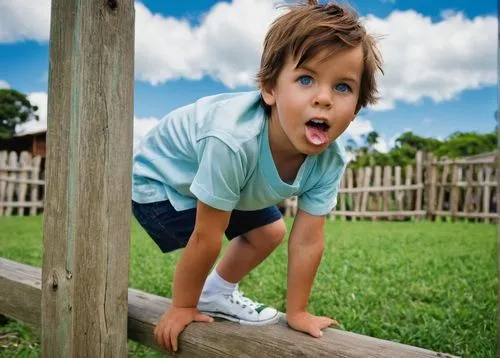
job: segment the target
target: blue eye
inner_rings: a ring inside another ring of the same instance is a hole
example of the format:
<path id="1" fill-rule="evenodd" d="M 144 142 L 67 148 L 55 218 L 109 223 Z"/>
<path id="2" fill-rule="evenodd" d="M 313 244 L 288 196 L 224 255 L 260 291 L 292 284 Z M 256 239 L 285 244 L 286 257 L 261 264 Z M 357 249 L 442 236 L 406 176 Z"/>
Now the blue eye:
<path id="1" fill-rule="evenodd" d="M 305 76 L 300 76 L 298 80 L 301 85 L 308 86 L 312 84 L 312 78 L 310 76 L 304 75 Z"/>
<path id="2" fill-rule="evenodd" d="M 341 83 L 336 86 L 336 90 L 342 93 L 346 93 L 350 91 L 352 91 L 351 90 L 350 86 L 344 83 Z"/>

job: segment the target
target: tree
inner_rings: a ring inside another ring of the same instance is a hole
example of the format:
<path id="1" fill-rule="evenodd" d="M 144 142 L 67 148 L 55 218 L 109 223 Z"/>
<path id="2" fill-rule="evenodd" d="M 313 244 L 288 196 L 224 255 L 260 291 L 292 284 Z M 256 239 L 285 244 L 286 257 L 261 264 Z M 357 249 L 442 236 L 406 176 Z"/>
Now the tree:
<path id="1" fill-rule="evenodd" d="M 16 125 L 32 120 L 38 120 L 38 116 L 34 113 L 38 110 L 38 106 L 33 106 L 27 98 L 26 95 L 12 89 L 0 89 L 0 139 L 8 139 L 12 137 L 15 132 Z"/>
<path id="2" fill-rule="evenodd" d="M 367 147 L 368 145 L 369 150 L 372 150 L 374 145 L 377 144 L 379 136 L 378 132 L 374 131 L 372 131 L 368 133 L 365 139 L 366 141 Z"/>

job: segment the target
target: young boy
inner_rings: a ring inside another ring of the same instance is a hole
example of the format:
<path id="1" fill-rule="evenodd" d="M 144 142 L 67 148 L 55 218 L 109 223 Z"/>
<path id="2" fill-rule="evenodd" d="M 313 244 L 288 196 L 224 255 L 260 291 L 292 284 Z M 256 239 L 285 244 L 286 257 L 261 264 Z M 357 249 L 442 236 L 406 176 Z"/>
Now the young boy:
<path id="1" fill-rule="evenodd" d="M 322 330 L 334 322 L 331 318 L 314 316 L 306 311 L 312 284 L 323 252 L 325 216 L 335 207 L 338 185 L 346 165 L 345 154 L 336 140 L 346 129 L 359 110 L 376 100 L 375 74 L 381 67 L 381 61 L 373 39 L 359 22 L 357 15 L 347 8 L 334 4 L 321 5 L 314 0 L 309 0 L 307 4 L 291 6 L 289 11 L 274 22 L 266 36 L 258 79 L 260 91 L 216 95 L 201 99 L 195 103 L 171 112 L 145 138 L 134 159 L 133 172 L 133 212 L 137 219 L 164 253 L 186 247 L 176 269 L 173 286 L 173 306 L 162 317 L 155 330 L 155 336 L 159 344 L 169 351 L 177 351 L 177 337 L 187 325 L 194 321 L 211 322 L 215 316 L 250 325 L 274 324 L 279 318 L 277 310 L 255 302 L 244 296 L 238 289 L 237 283 L 268 256 L 284 239 L 286 228 L 276 204 L 286 198 L 297 194 L 299 210 L 290 233 L 286 313 L 287 322 L 293 328 L 319 338 Z M 209 274 L 220 252 L 224 233 L 231 242 L 222 259 Z"/>

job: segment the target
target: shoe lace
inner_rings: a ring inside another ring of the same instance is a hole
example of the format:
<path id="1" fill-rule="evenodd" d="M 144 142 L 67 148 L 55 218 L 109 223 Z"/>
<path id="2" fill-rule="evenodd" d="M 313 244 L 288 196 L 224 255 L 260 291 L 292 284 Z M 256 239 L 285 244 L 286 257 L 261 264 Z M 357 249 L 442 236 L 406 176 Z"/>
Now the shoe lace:
<path id="1" fill-rule="evenodd" d="M 238 284 L 232 293 L 228 295 L 227 296 L 231 303 L 236 303 L 234 304 L 241 305 L 243 309 L 244 308 L 249 307 L 249 314 L 252 314 L 257 307 L 262 306 L 262 304 L 258 302 L 256 302 L 244 296 L 244 292 L 240 291 Z"/>

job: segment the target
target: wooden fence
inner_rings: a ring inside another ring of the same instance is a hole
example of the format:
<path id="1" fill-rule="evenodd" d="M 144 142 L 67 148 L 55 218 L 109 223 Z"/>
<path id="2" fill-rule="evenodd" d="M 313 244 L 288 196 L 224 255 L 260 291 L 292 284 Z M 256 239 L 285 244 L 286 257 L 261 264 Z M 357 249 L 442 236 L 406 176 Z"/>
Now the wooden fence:
<path id="1" fill-rule="evenodd" d="M 0 151 L 0 216 L 21 215 L 35 215 L 39 213 L 43 210 L 43 197 L 44 181 L 40 179 L 41 171 L 41 164 L 42 158 L 39 156 L 32 157 L 28 152 L 23 152 L 19 155 L 15 152 Z"/>
<path id="2" fill-rule="evenodd" d="M 499 219 L 497 200 L 496 160 L 494 156 L 469 160 L 464 158 L 451 160 L 447 159 L 440 160 L 420 152 L 416 155 L 416 163 L 403 168 L 399 166 L 384 166 L 366 167 L 355 170 L 347 167 L 340 184 L 337 206 L 331 213 L 330 218 L 339 217 L 343 220 L 377 219 L 396 220 L 408 220 L 411 216 L 419 220 L 425 218 L 433 220 L 437 218 L 464 219 L 487 222 L 495 222 Z M 35 215 L 43 211 L 43 202 L 44 182 L 41 178 L 41 157 L 24 152 L 19 156 L 14 152 L 0 152 L 0 216 L 21 215 Z M 297 209 L 297 198 L 293 197 L 283 203 L 286 216 L 295 216 Z"/>
<path id="3" fill-rule="evenodd" d="M 340 184 L 337 206 L 331 213 L 330 218 L 339 217 L 343 220 L 356 220 L 366 218 L 373 220 L 383 218 L 389 220 L 408 220 L 411 216 L 419 220 L 426 218 L 433 220 L 437 218 L 449 218 L 453 220 L 460 218 L 488 222 L 495 222 L 499 219 L 497 200 L 496 159 L 494 155 L 487 158 L 469 160 L 464 158 L 451 160 L 447 159 L 438 160 L 431 154 L 425 156 L 423 152 L 417 152 L 416 163 L 403 168 L 399 166 L 384 166 L 366 167 L 355 170 L 347 167 Z M 283 203 L 285 215 L 295 216 L 297 209 L 297 198 L 290 198 Z"/>

